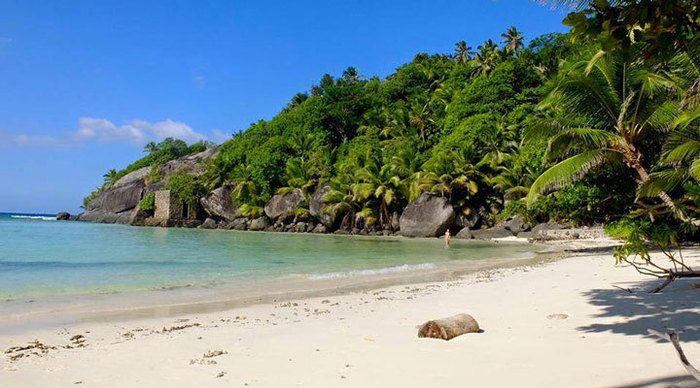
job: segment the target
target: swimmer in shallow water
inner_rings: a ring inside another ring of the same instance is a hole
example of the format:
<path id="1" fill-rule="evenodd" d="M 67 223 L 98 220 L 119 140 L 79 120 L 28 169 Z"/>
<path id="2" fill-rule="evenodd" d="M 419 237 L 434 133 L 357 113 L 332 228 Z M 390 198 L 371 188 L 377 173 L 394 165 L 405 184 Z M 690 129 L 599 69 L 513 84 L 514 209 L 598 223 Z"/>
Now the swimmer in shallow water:
<path id="1" fill-rule="evenodd" d="M 451 237 L 451 233 L 449 229 L 445 232 L 444 239 L 445 237 L 445 249 L 448 249 L 450 244 Z"/>

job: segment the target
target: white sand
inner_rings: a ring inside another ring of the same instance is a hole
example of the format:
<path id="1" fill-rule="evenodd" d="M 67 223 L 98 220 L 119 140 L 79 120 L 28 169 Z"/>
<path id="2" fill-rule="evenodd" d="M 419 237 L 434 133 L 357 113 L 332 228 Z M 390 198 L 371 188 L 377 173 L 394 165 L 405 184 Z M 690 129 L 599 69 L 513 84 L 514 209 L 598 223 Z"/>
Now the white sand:
<path id="1" fill-rule="evenodd" d="M 630 268 L 616 268 L 608 253 L 575 257 L 531 267 L 486 272 L 468 276 L 457 282 L 403 286 L 339 296 L 247 307 L 218 313 L 114 323 L 92 323 L 60 330 L 49 330 L 0 337 L 1 350 L 24 344 L 33 339 L 58 347 L 41 356 L 30 356 L 11 362 L 7 356 L 0 363 L 0 387 L 63 387 L 76 385 L 90 387 L 296 387 L 587 387 L 698 386 L 686 374 L 670 344 L 657 342 L 646 335 L 647 328 L 681 330 L 681 342 L 691 362 L 700 367 L 700 290 L 689 281 L 675 283 L 661 294 L 646 294 L 642 289 L 653 284 Z M 417 326 L 426 320 L 467 312 L 477 318 L 485 333 L 465 335 L 449 341 L 417 338 Z M 74 349 L 63 348 L 75 334 L 85 335 L 87 347 Z M 202 325 L 165 333 L 157 332 L 165 326 L 195 324 Z M 203 359 L 204 352 L 222 350 L 228 353 Z M 700 251 L 693 251 L 690 258 L 697 263 Z M 632 294 L 614 287 L 631 288 Z"/>

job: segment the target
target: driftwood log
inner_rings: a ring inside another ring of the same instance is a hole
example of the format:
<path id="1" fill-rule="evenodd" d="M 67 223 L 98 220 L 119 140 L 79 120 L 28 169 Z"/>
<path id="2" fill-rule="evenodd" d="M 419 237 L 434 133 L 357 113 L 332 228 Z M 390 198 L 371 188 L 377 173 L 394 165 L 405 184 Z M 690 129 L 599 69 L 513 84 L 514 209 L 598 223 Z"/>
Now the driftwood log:
<path id="1" fill-rule="evenodd" d="M 682 364 L 689 374 L 693 377 L 700 382 L 700 372 L 689 362 L 682 349 L 680 345 L 679 337 L 677 333 L 672 331 L 666 334 L 662 334 L 662 333 L 652 329 L 648 329 L 648 332 L 652 335 L 661 339 L 670 341 L 673 345 L 679 357 Z"/>
<path id="2" fill-rule="evenodd" d="M 450 317 L 436 320 L 432 320 L 425 323 L 419 328 L 418 337 L 439 338 L 445 340 L 449 340 L 460 335 L 468 333 L 479 333 L 481 330 L 476 320 L 471 315 L 465 314 L 460 314 Z"/>

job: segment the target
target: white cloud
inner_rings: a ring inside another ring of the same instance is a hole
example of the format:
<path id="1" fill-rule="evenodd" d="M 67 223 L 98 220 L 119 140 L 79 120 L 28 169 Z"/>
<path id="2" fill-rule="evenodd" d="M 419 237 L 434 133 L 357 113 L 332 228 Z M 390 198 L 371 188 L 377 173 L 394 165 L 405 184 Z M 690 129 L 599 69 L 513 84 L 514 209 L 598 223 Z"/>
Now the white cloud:
<path id="1" fill-rule="evenodd" d="M 225 132 L 219 129 L 213 129 L 212 132 L 211 140 L 219 144 L 224 142 L 232 138 L 232 134 L 227 132 Z"/>
<path id="2" fill-rule="evenodd" d="M 190 143 L 207 139 L 205 135 L 196 132 L 187 124 L 169 119 L 162 121 L 152 123 L 144 120 L 133 120 L 122 125 L 116 125 L 109 120 L 97 118 L 83 117 L 79 119 L 79 129 L 71 134 L 76 140 L 96 140 L 102 142 L 125 142 L 137 145 L 142 145 L 150 141 L 160 141 L 169 137 L 180 139 Z"/>
<path id="3" fill-rule="evenodd" d="M 45 147 L 74 145 L 94 141 L 105 143 L 127 143 L 137 146 L 141 146 L 150 141 L 160 141 L 169 137 L 183 140 L 190 143 L 208 139 L 205 135 L 197 132 L 187 124 L 169 119 L 156 122 L 150 122 L 136 119 L 120 125 L 115 124 L 111 121 L 103 118 L 81 117 L 78 121 L 78 129 L 66 133 L 62 136 L 55 136 L 20 134 L 0 134 L 0 146 L 4 145 L 29 146 Z M 215 131 L 214 136 L 219 138 L 220 134 Z"/>

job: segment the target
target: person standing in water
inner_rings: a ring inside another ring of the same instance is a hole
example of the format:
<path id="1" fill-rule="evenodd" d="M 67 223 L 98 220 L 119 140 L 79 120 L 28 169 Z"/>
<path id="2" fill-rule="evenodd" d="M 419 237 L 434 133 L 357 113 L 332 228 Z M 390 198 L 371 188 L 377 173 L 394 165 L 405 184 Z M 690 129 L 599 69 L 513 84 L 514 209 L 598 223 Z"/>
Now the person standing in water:
<path id="1" fill-rule="evenodd" d="M 445 233 L 444 237 L 445 241 L 445 249 L 448 249 L 450 244 L 451 234 L 450 230 L 448 229 Z"/>

